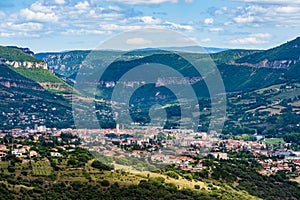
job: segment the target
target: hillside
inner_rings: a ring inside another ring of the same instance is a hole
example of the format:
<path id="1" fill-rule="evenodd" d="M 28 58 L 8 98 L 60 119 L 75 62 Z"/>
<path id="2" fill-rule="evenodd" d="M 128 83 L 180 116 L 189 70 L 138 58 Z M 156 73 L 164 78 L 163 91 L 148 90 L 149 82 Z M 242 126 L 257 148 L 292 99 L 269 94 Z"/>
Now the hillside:
<path id="1" fill-rule="evenodd" d="M 297 63 L 300 62 L 300 37 L 279 46 L 268 50 L 255 53 L 236 60 L 236 63 L 244 65 L 259 67 L 281 68 L 283 68 L 287 69 L 292 65 Z"/>
<path id="2" fill-rule="evenodd" d="M 19 49 L 11 47 L 8 47 L 0 46 L 0 61 L 6 60 L 7 61 L 24 62 L 32 62 L 39 63 L 43 62 L 43 61 L 34 57 L 33 56 L 26 53 Z"/>
<path id="3" fill-rule="evenodd" d="M 47 65 L 43 60 L 33 57 L 33 52 L 27 48 L 11 47 L 4 47 L 0 46 L 0 63 L 8 66 L 17 73 L 39 84 L 44 88 L 51 91 L 56 92 L 71 92 L 72 88 L 66 83 L 62 80 L 49 71 Z"/>
<path id="4" fill-rule="evenodd" d="M 68 94 L 72 91 L 71 87 L 48 70 L 46 65 L 43 61 L 32 56 L 15 47 L 0 47 L 0 56 L 1 60 L 0 69 L 0 95 L 1 99 L 0 114 L 1 123 L 0 128 L 2 130 L 7 129 L 32 127 L 35 125 L 41 125 L 46 124 L 51 127 L 59 127 L 72 126 L 72 118 L 69 100 L 61 96 L 55 95 L 58 93 Z M 23 51 L 31 52 L 28 48 Z"/>
<path id="5" fill-rule="evenodd" d="M 147 171 L 128 171 L 124 165 L 118 165 L 114 169 L 102 163 L 98 160 L 87 150 L 76 147 L 69 147 L 66 151 L 57 146 L 62 156 L 58 157 L 49 156 L 52 150 L 46 143 L 40 142 L 36 142 L 30 143 L 31 139 L 26 139 L 26 141 L 33 145 L 35 150 L 40 156 L 33 158 L 29 156 L 17 157 L 12 156 L 4 158 L 0 162 L 0 169 L 2 172 L 0 176 L 1 186 L 0 198 L 5 197 L 23 199 L 40 199 L 46 196 L 50 199 L 152 199 L 252 199 L 292 199 L 297 199 L 300 195 L 297 183 L 288 180 L 286 176 L 280 172 L 274 175 L 268 176 L 264 176 L 257 172 L 262 168 L 256 161 L 243 158 L 238 160 L 234 159 L 229 160 L 209 159 L 203 160 L 203 169 L 194 172 L 177 169 L 173 166 L 169 166 L 153 172 Z M 67 137 L 64 139 L 71 139 Z"/>
<path id="6" fill-rule="evenodd" d="M 292 67 L 299 62 L 300 48 L 300 37 L 287 43 L 271 49 L 263 51 L 259 50 L 228 50 L 217 53 L 210 54 L 212 59 L 216 64 L 224 81 L 225 87 L 228 93 L 240 91 L 249 91 L 280 83 L 289 82 L 290 77 L 297 73 L 298 67 Z M 82 66 L 82 63 L 90 51 L 69 51 L 71 52 L 57 53 L 45 53 L 35 55 L 39 58 L 43 59 L 54 72 L 69 82 L 74 83 L 77 73 Z M 119 60 L 112 64 L 118 63 L 123 66 L 120 72 L 118 70 L 114 73 L 115 75 L 130 68 L 131 65 L 137 63 L 150 63 L 159 61 L 169 66 L 181 65 L 178 63 L 173 63 L 171 57 L 161 57 L 169 53 L 155 50 L 140 50 L 127 53 L 122 56 L 123 61 Z M 105 51 L 98 51 L 102 58 L 105 56 L 112 58 L 120 53 Z M 193 59 L 201 61 L 203 55 L 195 53 L 184 53 Z M 183 72 L 190 71 L 192 67 L 190 64 L 180 71 Z M 198 83 L 199 87 L 203 87 L 203 83 Z M 190 78 L 196 74 L 189 74 Z M 200 95 L 207 96 L 206 92 Z M 100 61 L 105 65 L 105 60 Z M 283 74 L 288 73 L 287 76 Z M 180 66 L 174 68 L 180 68 Z"/>

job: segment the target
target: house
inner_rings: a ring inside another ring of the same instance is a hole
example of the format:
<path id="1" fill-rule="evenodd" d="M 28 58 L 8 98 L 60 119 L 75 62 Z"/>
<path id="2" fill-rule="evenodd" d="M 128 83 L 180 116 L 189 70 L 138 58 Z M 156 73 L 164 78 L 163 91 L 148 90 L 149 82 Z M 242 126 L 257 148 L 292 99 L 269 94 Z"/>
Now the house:
<path id="1" fill-rule="evenodd" d="M 6 153 L 2 152 L 0 152 L 0 158 L 7 156 L 6 155 Z"/>
<path id="2" fill-rule="evenodd" d="M 135 144 L 142 145 L 144 143 L 149 143 L 149 139 L 147 138 L 127 138 L 128 143 L 132 144 L 131 145 Z"/>
<path id="3" fill-rule="evenodd" d="M 62 157 L 63 155 L 57 152 L 50 152 L 51 157 Z"/>
<path id="4" fill-rule="evenodd" d="M 14 149 L 11 153 L 17 157 L 21 157 L 22 155 L 21 151 L 20 153 L 18 149 Z"/>
<path id="5" fill-rule="evenodd" d="M 214 158 L 227 160 L 228 158 L 228 154 L 227 153 L 217 152 L 213 152 L 210 154 L 212 154 Z"/>
<path id="6" fill-rule="evenodd" d="M 4 145 L 0 145 L 0 151 L 7 151 L 8 150 L 6 146 Z"/>
<path id="7" fill-rule="evenodd" d="M 29 156 L 31 157 L 35 157 L 39 155 L 38 154 L 37 152 L 32 150 L 32 151 L 29 152 Z"/>

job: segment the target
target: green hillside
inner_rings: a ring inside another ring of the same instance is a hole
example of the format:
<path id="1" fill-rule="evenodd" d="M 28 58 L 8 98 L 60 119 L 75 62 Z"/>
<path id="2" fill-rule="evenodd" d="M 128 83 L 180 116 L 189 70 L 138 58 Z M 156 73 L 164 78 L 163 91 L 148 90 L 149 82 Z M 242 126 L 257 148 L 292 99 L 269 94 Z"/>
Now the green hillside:
<path id="1" fill-rule="evenodd" d="M 282 60 L 297 60 L 299 59 L 300 51 L 300 37 L 296 38 L 296 39 L 286 43 L 274 48 L 264 51 L 259 52 L 242 58 L 237 60 L 236 62 L 239 63 L 249 63 L 253 64 L 257 63 L 266 59 L 269 61 Z"/>
<path id="2" fill-rule="evenodd" d="M 5 65 L 0 65 L 0 113 L 2 113 L 0 116 L 0 129 L 4 130 L 16 128 L 24 128 L 29 127 L 33 128 L 34 124 L 42 125 L 46 123 L 48 127 L 71 127 L 73 122 L 71 111 L 71 106 L 69 100 L 60 95 L 57 95 L 46 90 L 38 83 L 28 78 L 23 76 Z"/>
<path id="3" fill-rule="evenodd" d="M 298 62 L 298 63 L 291 66 L 285 74 L 284 77 L 288 80 L 292 82 L 299 82 L 300 80 L 300 62 Z"/>
<path id="4" fill-rule="evenodd" d="M 243 57 L 247 56 L 260 52 L 259 50 L 248 50 L 237 49 L 233 50 L 228 50 L 217 53 L 211 54 L 210 55 L 213 60 L 216 64 L 225 64 L 223 63 L 229 64 L 234 61 Z"/>
<path id="5" fill-rule="evenodd" d="M 14 71 L 22 75 L 27 78 L 32 80 L 36 82 L 48 82 L 59 83 L 63 83 L 63 81 L 53 74 L 47 70 L 41 69 L 35 69 L 17 68 L 12 68 Z"/>
<path id="6" fill-rule="evenodd" d="M 26 61 L 31 62 L 36 62 L 38 63 L 43 62 L 43 61 L 27 54 L 20 50 L 15 48 L 11 48 L 2 46 L 0 46 L 0 58 L 7 59 L 5 60 L 12 61 L 22 62 Z"/>

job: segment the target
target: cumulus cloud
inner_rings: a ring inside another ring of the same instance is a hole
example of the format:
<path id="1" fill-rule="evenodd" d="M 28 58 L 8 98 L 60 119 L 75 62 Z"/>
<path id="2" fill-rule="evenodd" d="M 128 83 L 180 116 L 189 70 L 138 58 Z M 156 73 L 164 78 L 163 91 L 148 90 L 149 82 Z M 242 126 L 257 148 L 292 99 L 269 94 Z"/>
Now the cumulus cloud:
<path id="1" fill-rule="evenodd" d="M 126 44 L 133 45 L 147 45 L 152 44 L 152 41 L 144 39 L 145 38 L 139 38 L 135 37 L 137 38 L 131 38 L 126 40 Z"/>
<path id="2" fill-rule="evenodd" d="M 223 31 L 223 28 L 219 27 L 213 27 L 215 28 L 210 28 L 209 31 L 214 32 L 219 32 Z"/>
<path id="3" fill-rule="evenodd" d="M 267 4 L 300 4 L 300 0 L 239 0 L 237 1 L 244 2 L 250 2 L 254 3 Z"/>
<path id="4" fill-rule="evenodd" d="M 166 21 L 165 24 L 166 25 L 171 28 L 177 30 L 192 31 L 195 29 L 190 25 L 184 25 L 172 22 Z"/>
<path id="5" fill-rule="evenodd" d="M 90 5 L 88 1 L 83 1 L 85 2 L 80 2 L 75 5 L 75 9 L 76 8 L 79 10 L 87 10 L 88 9 Z"/>
<path id="6" fill-rule="evenodd" d="M 25 17 L 26 20 L 32 21 L 49 22 L 57 22 L 58 20 L 58 18 L 54 12 L 50 13 L 39 12 L 37 11 L 33 11 L 27 8 L 22 10 L 21 11 L 21 16 Z"/>
<path id="7" fill-rule="evenodd" d="M 243 38 L 234 39 L 229 42 L 233 44 L 244 45 L 259 44 L 263 44 L 268 42 L 268 38 L 269 40 L 272 36 L 271 34 L 267 33 L 259 33 L 255 34 L 251 34 Z"/>
<path id="8" fill-rule="evenodd" d="M 11 22 L 9 22 L 5 24 L 5 28 L 6 27 L 13 30 L 20 31 L 37 31 L 42 29 L 43 27 L 44 26 L 40 23 L 35 23 L 31 22 L 18 24 L 15 24 Z"/>
<path id="9" fill-rule="evenodd" d="M 126 4 L 130 4 L 134 5 L 137 4 L 154 4 L 169 3 L 176 3 L 179 1 L 177 0 L 109 0 L 107 1 L 122 3 Z"/>
<path id="10" fill-rule="evenodd" d="M 252 16 L 237 16 L 239 17 L 235 17 L 234 20 L 235 22 L 240 23 L 249 23 L 254 21 L 254 17 Z"/>
<path id="11" fill-rule="evenodd" d="M 66 3 L 65 0 L 55 0 L 55 3 L 58 4 L 65 4 Z"/>
<path id="12" fill-rule="evenodd" d="M 153 17 L 151 16 L 142 16 L 144 17 L 140 17 L 140 20 L 146 24 L 157 24 L 161 23 L 161 20 Z"/>
<path id="13" fill-rule="evenodd" d="M 94 35 L 98 35 L 107 34 L 108 32 L 101 30 L 96 30 L 80 29 L 70 29 L 61 33 L 64 35 L 90 35 L 90 34 Z"/>
<path id="14" fill-rule="evenodd" d="M 213 24 L 214 20 L 213 18 L 206 18 L 204 21 L 205 24 L 210 25 L 208 24 Z"/>

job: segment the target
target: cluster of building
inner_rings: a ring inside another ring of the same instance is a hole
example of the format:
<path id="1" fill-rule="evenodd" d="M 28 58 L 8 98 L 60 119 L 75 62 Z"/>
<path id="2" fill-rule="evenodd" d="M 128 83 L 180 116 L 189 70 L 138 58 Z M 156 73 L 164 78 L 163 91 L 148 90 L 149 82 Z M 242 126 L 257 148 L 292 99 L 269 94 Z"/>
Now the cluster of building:
<path id="1" fill-rule="evenodd" d="M 76 147 L 86 148 L 91 152 L 95 152 L 107 156 L 115 158 L 137 158 L 152 163 L 174 164 L 179 168 L 193 171 L 202 169 L 202 162 L 208 155 L 217 159 L 233 159 L 231 155 L 237 152 L 247 152 L 253 155 L 251 159 L 255 159 L 261 164 L 264 169 L 261 173 L 268 174 L 272 174 L 280 170 L 295 172 L 300 174 L 300 152 L 293 151 L 288 148 L 291 144 L 285 143 L 281 149 L 275 150 L 269 147 L 264 141 L 264 137 L 258 137 L 258 141 L 250 141 L 227 139 L 225 140 L 219 139 L 219 134 L 213 130 L 209 134 L 202 132 L 195 132 L 192 130 L 166 130 L 153 127 L 153 128 L 120 129 L 118 125 L 116 129 L 63 129 L 59 130 L 55 129 L 50 129 L 43 126 L 37 127 L 36 125 L 35 129 L 29 130 L 14 129 L 7 132 L 0 132 L 0 139 L 8 135 L 16 139 L 12 140 L 17 144 L 6 143 L 0 145 L 0 157 L 6 157 L 9 153 L 19 157 L 32 157 L 40 155 L 28 145 L 21 145 L 21 141 L 28 139 L 34 142 L 42 141 L 48 144 L 57 143 L 50 150 L 50 156 L 55 157 L 62 157 L 61 151 L 70 151 Z M 250 159 L 247 157 L 237 157 L 235 159 Z M 67 141 L 63 135 L 68 135 Z"/>

